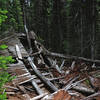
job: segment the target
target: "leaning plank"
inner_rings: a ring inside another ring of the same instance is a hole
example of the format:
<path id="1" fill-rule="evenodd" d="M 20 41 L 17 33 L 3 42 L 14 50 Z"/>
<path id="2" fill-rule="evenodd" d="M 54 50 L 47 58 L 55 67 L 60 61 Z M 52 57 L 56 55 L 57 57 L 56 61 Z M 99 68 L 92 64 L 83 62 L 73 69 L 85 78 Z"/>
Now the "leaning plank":
<path id="1" fill-rule="evenodd" d="M 8 88 L 16 90 L 20 90 L 18 88 L 10 86 L 6 86 L 5 84 L 4 88 Z"/>
<path id="2" fill-rule="evenodd" d="M 35 89 L 39 95 L 43 94 L 43 92 L 37 84 L 35 80 L 33 79 L 37 77 L 34 75 L 33 77 L 31 74 L 32 80 L 31 81 L 32 85 Z M 29 74 L 31 73 L 26 69 Z"/>
<path id="3" fill-rule="evenodd" d="M 17 78 L 24 77 L 30 75 L 29 73 L 27 73 L 17 76 Z"/>
<path id="4" fill-rule="evenodd" d="M 48 94 L 49 93 L 45 93 L 43 94 L 42 94 L 31 99 L 29 100 L 39 100 Z"/>
<path id="5" fill-rule="evenodd" d="M 16 53 L 18 58 L 21 59 L 22 59 L 22 57 L 20 49 L 18 45 L 16 43 Z"/>
<path id="6" fill-rule="evenodd" d="M 66 76 L 61 76 L 63 77 L 51 78 L 46 78 L 50 81 L 55 81 L 61 79 L 62 79 Z"/>
<path id="7" fill-rule="evenodd" d="M 14 92 L 6 92 L 6 94 L 10 95 L 14 95 L 16 93 Z"/>
<path id="8" fill-rule="evenodd" d="M 39 70 L 37 70 L 37 68 L 33 62 L 32 61 L 30 57 L 28 57 L 28 60 L 32 68 L 35 73 L 47 86 L 54 92 L 58 90 L 54 85 L 41 74 Z"/>
<path id="9" fill-rule="evenodd" d="M 23 81 L 17 84 L 19 84 L 20 85 L 31 81 L 33 78 L 30 78 L 30 79 Z"/>

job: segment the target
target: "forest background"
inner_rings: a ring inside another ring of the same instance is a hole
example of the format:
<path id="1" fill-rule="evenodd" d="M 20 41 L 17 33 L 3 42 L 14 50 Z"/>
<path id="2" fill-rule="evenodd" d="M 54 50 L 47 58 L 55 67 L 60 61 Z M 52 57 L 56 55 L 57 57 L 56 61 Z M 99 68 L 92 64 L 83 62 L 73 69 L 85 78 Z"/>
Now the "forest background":
<path id="1" fill-rule="evenodd" d="M 87 58 L 96 59 L 100 59 L 100 0 L 0 0 L 0 37 L 2 37 L 8 35 L 4 32 L 12 27 L 16 33 L 20 33 L 25 32 L 24 27 L 25 23 L 29 31 L 33 30 L 41 41 L 46 47 L 48 49 L 52 51 L 57 52 L 63 53 L 69 55 L 82 56 Z"/>

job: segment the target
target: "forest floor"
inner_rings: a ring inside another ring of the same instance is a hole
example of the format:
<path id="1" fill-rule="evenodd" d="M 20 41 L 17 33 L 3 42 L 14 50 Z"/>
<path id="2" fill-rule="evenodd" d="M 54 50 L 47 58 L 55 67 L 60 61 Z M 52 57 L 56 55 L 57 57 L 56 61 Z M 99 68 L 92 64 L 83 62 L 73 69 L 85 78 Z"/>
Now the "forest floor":
<path id="1" fill-rule="evenodd" d="M 16 78 L 12 81 L 8 83 L 4 86 L 6 88 L 7 96 L 8 100 L 100 100 L 100 63 L 95 63 L 91 61 L 91 62 L 78 59 L 77 60 L 73 59 L 67 59 L 59 57 L 52 56 L 48 56 L 42 51 L 41 53 L 41 47 L 43 51 L 44 49 L 45 48 L 36 42 L 38 41 L 35 40 L 32 46 L 33 46 L 33 51 L 30 55 L 25 49 L 25 48 L 20 41 L 17 36 L 12 35 L 10 38 L 7 38 L 5 43 L 4 41 L 2 42 L 8 45 L 8 49 L 0 52 L 1 55 L 7 56 L 11 55 L 17 61 L 13 64 L 9 64 L 8 66 L 8 70 L 7 70 L 9 74 L 16 76 Z"/>

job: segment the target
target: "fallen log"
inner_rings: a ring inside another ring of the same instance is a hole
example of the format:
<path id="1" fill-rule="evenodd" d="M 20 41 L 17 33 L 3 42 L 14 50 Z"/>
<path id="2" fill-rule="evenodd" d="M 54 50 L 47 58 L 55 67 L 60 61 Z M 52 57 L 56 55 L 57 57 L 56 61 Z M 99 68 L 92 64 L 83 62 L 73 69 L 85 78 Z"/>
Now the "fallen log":
<path id="1" fill-rule="evenodd" d="M 34 41 L 36 47 L 38 51 L 38 54 L 42 54 L 41 53 L 45 56 L 58 57 L 58 58 L 69 59 L 76 60 L 80 60 L 88 62 L 96 63 L 100 64 L 100 60 L 94 60 L 82 57 L 74 56 L 69 56 L 71 55 L 68 56 L 63 54 L 51 52 L 46 49 L 42 44 L 36 41 L 36 38 Z M 31 54 L 32 57 L 34 54 Z"/>
<path id="2" fill-rule="evenodd" d="M 46 49 L 41 43 L 37 41 L 37 37 L 35 33 L 33 32 L 29 32 L 34 35 L 31 35 L 31 38 L 33 38 L 35 47 L 37 48 L 38 52 L 38 54 L 42 55 L 40 54 L 42 54 L 46 56 L 59 57 L 60 58 L 67 59 L 80 60 L 88 62 L 99 63 L 100 65 L 100 60 L 94 60 L 82 57 L 74 56 L 69 56 L 71 55 L 68 56 L 63 54 L 51 52 Z M 35 55 L 33 54 L 29 55 L 31 56 Z"/>
<path id="3" fill-rule="evenodd" d="M 80 60 L 88 62 L 99 63 L 100 65 L 100 60 L 94 60 L 82 57 L 74 56 L 66 56 L 63 54 L 51 52 L 50 53 L 49 51 L 45 53 L 46 56 L 59 57 L 60 58 L 67 59 Z"/>
<path id="4" fill-rule="evenodd" d="M 30 57 L 28 57 L 28 60 L 32 68 L 35 73 L 47 86 L 54 92 L 58 90 L 54 85 L 41 74 L 39 70 L 37 70 L 37 68 L 33 62 L 32 61 Z"/>

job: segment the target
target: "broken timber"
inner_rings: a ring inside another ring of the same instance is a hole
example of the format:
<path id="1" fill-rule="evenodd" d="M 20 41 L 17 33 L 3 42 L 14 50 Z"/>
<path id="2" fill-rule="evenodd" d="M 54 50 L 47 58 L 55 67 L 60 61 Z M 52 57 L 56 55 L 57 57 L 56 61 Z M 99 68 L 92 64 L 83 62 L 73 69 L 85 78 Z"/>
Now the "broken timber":
<path id="1" fill-rule="evenodd" d="M 51 52 L 46 52 L 45 55 L 48 56 L 57 57 L 67 59 L 80 60 L 86 61 L 87 62 L 100 63 L 100 60 L 94 60 L 82 57 L 74 56 L 66 56 L 62 54 Z"/>
<path id="2" fill-rule="evenodd" d="M 37 76 L 48 86 L 49 86 L 50 89 L 54 92 L 58 90 L 54 85 L 41 74 L 39 70 L 38 71 L 35 65 L 30 57 L 28 57 L 28 60 L 32 68 Z M 40 88 L 38 86 L 34 81 L 32 81 L 32 85 L 35 87 L 36 91 L 40 94 L 42 94 L 42 92 Z M 20 59 L 21 58 L 22 60 L 21 52 L 19 52 L 20 50 L 18 46 L 17 45 L 17 50 L 18 58 Z M 39 90 L 40 90 L 40 91 L 39 92 Z"/>
<path id="3" fill-rule="evenodd" d="M 30 35 L 34 38 L 33 41 L 34 39 L 34 43 L 38 51 L 38 53 L 36 53 L 41 55 L 41 53 L 45 56 L 60 57 L 58 58 L 69 59 L 76 60 L 80 60 L 88 62 L 96 63 L 100 63 L 100 60 L 94 60 L 82 57 L 74 56 L 69 56 L 71 55 L 68 56 L 63 54 L 51 52 L 46 49 L 43 45 L 36 40 L 36 35 L 33 31 L 34 35 Z M 31 54 L 32 57 L 34 54 Z M 31 34 L 32 34 L 32 33 L 31 32 Z"/>
<path id="4" fill-rule="evenodd" d="M 41 74 L 39 70 L 37 70 L 37 68 L 33 62 L 32 61 L 30 57 L 28 57 L 28 60 L 32 68 L 37 76 L 48 86 L 49 86 L 50 89 L 54 92 L 58 90 L 54 85 Z"/>

